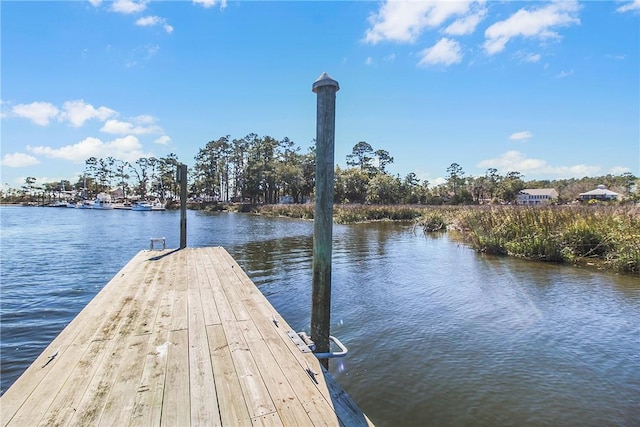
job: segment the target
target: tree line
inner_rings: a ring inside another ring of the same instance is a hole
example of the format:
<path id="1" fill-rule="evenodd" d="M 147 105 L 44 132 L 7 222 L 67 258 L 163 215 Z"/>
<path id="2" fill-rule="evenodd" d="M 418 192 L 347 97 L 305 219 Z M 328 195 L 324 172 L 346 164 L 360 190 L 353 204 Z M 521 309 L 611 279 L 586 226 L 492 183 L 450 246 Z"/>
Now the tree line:
<path id="1" fill-rule="evenodd" d="M 437 185 L 432 185 L 412 172 L 403 177 L 389 173 L 386 168 L 395 161 L 387 150 L 374 148 L 367 142 L 360 140 L 346 157 L 346 169 L 336 165 L 334 197 L 335 203 L 403 204 L 457 204 L 514 203 L 518 192 L 525 188 L 554 188 L 560 193 L 560 202 L 569 202 L 576 199 L 579 193 L 588 191 L 601 184 L 630 198 L 639 197 L 632 191 L 638 178 L 629 173 L 590 178 L 554 180 L 525 180 L 521 172 L 513 171 L 501 176 L 495 168 L 490 168 L 481 176 L 467 176 L 461 164 L 453 163 L 447 168 L 445 182 Z M 242 202 L 269 204 L 281 202 L 300 203 L 312 200 L 315 181 L 315 145 L 304 151 L 286 136 L 283 140 L 251 133 L 243 138 L 232 139 L 228 134 L 208 142 L 195 154 L 193 167 L 189 169 L 189 194 L 191 198 L 200 201 Z M 174 199 L 180 190 L 176 178 L 176 169 L 180 161 L 173 152 L 163 157 L 143 157 L 131 163 L 110 157 L 102 158 L 92 157 L 86 160 L 84 172 L 75 183 L 65 180 L 36 185 L 36 178 L 27 177 L 23 186 L 2 194 L 3 199 L 23 200 L 36 194 L 62 198 L 63 193 L 72 190 L 82 198 L 94 198 L 97 194 L 118 189 L 118 198 L 158 198 L 164 201 Z"/>

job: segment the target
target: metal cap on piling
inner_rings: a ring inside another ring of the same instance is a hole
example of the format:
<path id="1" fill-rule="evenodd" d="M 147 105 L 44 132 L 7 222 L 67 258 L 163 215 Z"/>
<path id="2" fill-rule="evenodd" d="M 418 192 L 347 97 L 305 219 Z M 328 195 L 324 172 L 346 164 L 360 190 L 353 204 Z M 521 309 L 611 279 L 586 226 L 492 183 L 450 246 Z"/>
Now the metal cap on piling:
<path id="1" fill-rule="evenodd" d="M 335 86 L 336 88 L 336 92 L 340 89 L 339 86 L 338 82 L 330 77 L 326 72 L 323 72 L 317 80 L 313 83 L 312 88 L 312 92 L 317 93 L 317 88 L 324 86 Z"/>

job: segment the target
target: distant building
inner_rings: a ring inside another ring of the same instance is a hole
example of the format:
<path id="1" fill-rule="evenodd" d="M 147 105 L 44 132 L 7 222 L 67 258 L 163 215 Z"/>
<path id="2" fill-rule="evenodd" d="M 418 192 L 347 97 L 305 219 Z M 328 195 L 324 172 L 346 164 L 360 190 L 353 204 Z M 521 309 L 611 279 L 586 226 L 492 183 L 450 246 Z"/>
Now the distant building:
<path id="1" fill-rule="evenodd" d="M 126 198 L 125 197 L 125 193 L 123 189 L 124 188 L 119 187 L 114 190 L 110 192 L 112 199 L 117 200 Z"/>
<path id="2" fill-rule="evenodd" d="M 615 200 L 619 197 L 619 193 L 606 189 L 606 185 L 599 185 L 596 189 L 583 193 L 578 194 L 581 201 L 595 200 L 606 201 Z"/>
<path id="3" fill-rule="evenodd" d="M 555 189 L 551 188 L 547 188 L 545 189 L 523 189 L 517 194 L 516 201 L 517 205 L 534 205 L 549 204 L 558 199 L 559 195 Z"/>

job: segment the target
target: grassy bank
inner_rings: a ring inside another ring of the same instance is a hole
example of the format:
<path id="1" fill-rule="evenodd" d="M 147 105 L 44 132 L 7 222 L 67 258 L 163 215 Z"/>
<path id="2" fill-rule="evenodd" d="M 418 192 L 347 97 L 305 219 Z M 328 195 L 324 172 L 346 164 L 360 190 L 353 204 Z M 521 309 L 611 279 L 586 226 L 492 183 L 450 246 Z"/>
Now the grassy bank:
<path id="1" fill-rule="evenodd" d="M 334 205 L 334 220 L 336 223 L 345 224 L 374 221 L 388 220 L 391 221 L 413 221 L 421 217 L 424 213 L 426 208 L 406 205 Z M 253 212 L 268 216 L 283 216 L 304 219 L 313 219 L 314 215 L 314 206 L 310 204 L 299 205 L 291 204 L 282 204 L 278 205 L 266 205 L 254 206 L 252 210 Z"/>
<path id="2" fill-rule="evenodd" d="M 448 228 L 461 232 L 463 239 L 479 252 L 514 256 L 528 259 L 561 263 L 586 264 L 633 274 L 640 274 L 640 207 L 611 207 L 577 206 L 523 207 L 497 206 L 495 207 L 468 207 L 428 213 L 420 221 L 420 225 L 430 222 L 425 219 L 438 214 L 444 218 Z"/>
<path id="3" fill-rule="evenodd" d="M 334 205 L 334 221 L 341 224 L 381 220 L 400 221 L 412 221 L 426 232 L 449 230 L 459 232 L 462 239 L 473 248 L 482 253 L 513 256 L 541 261 L 589 265 L 632 274 L 640 274 L 640 208 L 631 206 L 560 206 L 538 207 L 504 206 L 424 206 Z M 253 212 L 269 216 L 283 216 L 304 219 L 313 219 L 313 205 L 264 205 L 251 207 Z"/>

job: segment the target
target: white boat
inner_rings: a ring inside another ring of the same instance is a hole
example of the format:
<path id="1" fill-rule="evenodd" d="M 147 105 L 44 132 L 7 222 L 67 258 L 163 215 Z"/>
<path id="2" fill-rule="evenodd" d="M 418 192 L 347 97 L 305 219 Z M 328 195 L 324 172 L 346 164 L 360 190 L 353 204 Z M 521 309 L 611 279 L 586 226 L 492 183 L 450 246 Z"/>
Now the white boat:
<path id="1" fill-rule="evenodd" d="M 152 206 L 150 203 L 146 202 L 142 201 L 144 202 L 137 202 L 132 205 L 131 208 L 132 211 L 150 211 L 152 210 Z"/>
<path id="2" fill-rule="evenodd" d="M 77 208 L 80 209 L 93 209 L 93 202 L 86 200 L 83 201 L 77 204 Z"/>
<path id="3" fill-rule="evenodd" d="M 95 199 L 93 203 L 92 209 L 99 210 L 107 210 L 114 209 L 113 205 L 108 201 L 103 200 L 99 199 Z"/>
<path id="4" fill-rule="evenodd" d="M 101 210 L 113 209 L 114 207 L 111 202 L 111 198 L 108 194 L 100 193 L 96 198 L 93 203 L 93 207 L 91 208 Z"/>
<path id="5" fill-rule="evenodd" d="M 156 199 L 156 201 L 155 202 L 151 204 L 151 210 L 154 211 L 162 211 L 166 210 L 165 204 Z"/>

